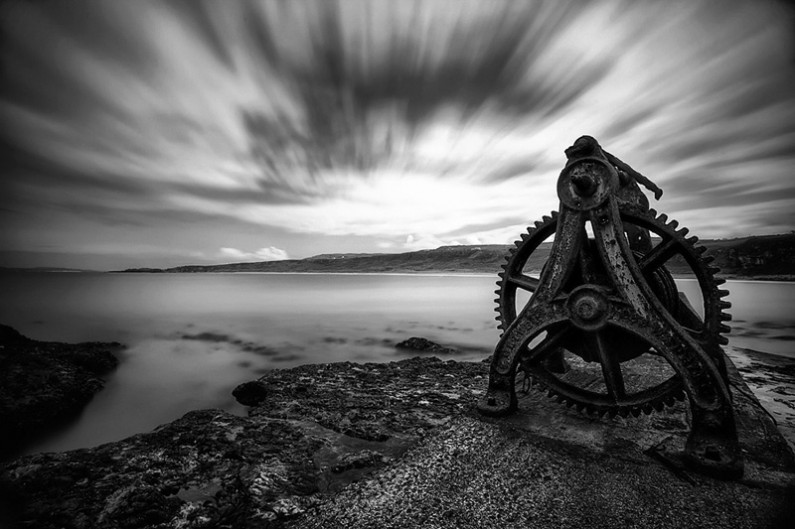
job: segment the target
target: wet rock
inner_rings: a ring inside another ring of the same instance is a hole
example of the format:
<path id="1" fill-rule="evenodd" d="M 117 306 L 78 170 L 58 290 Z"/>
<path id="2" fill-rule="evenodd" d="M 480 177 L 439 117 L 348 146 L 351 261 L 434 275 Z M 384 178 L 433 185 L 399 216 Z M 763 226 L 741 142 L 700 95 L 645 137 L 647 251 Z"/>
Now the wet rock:
<path id="1" fill-rule="evenodd" d="M 250 381 L 237 386 L 233 391 L 233 395 L 239 403 L 245 406 L 255 406 L 264 401 L 267 396 L 267 388 L 264 383 L 257 381 Z"/>
<path id="2" fill-rule="evenodd" d="M 93 342 L 74 344 L 35 341 L 22 335 L 11 327 L 0 325 L 0 432 L 0 461 L 8 457 L 33 438 L 56 428 L 73 419 L 99 390 L 104 386 L 103 375 L 115 368 L 118 362 L 112 351 L 121 348 L 121 344 Z"/>
<path id="3" fill-rule="evenodd" d="M 422 337 L 412 337 L 395 345 L 395 348 L 400 349 L 420 352 L 434 354 L 445 355 L 458 354 L 457 350 L 449 347 L 445 347 Z"/>
<path id="4" fill-rule="evenodd" d="M 312 454 L 323 444 L 319 438 L 305 435 L 299 426 L 283 421 L 250 421 L 215 409 L 189 413 L 180 419 L 153 432 L 88 450 L 33 455 L 16 460 L 2 474 L 5 498 L 10 500 L 6 508 L 21 526 L 27 524 L 44 529 L 60 527 L 108 528 L 113 527 L 218 527 L 226 524 L 232 527 L 256 527 L 282 516 L 281 512 L 297 513 L 313 501 L 312 494 L 317 491 L 317 472 L 312 462 Z"/>

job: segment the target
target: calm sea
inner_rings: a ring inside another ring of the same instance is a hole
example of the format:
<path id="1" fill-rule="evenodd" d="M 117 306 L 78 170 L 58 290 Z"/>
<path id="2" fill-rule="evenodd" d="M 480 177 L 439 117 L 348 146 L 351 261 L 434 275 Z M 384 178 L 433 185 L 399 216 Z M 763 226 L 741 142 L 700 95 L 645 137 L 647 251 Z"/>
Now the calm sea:
<path id="1" fill-rule="evenodd" d="M 394 344 L 415 335 L 462 349 L 459 360 L 480 360 L 490 354 L 498 338 L 494 318 L 495 276 L 296 274 L 112 274 L 44 273 L 0 275 L 0 321 L 35 339 L 70 342 L 89 341 L 118 341 L 126 344 L 120 367 L 109 378 L 105 389 L 94 398 L 76 424 L 31 450 L 61 450 L 93 446 L 148 430 L 175 419 L 195 408 L 221 408 L 241 415 L 245 410 L 231 397 L 231 389 L 267 370 L 321 362 L 385 362 L 412 356 L 395 350 Z M 733 320 L 732 345 L 795 358 L 795 283 L 730 281 Z M 681 280 L 678 287 L 693 299 L 698 291 L 695 281 Z"/>

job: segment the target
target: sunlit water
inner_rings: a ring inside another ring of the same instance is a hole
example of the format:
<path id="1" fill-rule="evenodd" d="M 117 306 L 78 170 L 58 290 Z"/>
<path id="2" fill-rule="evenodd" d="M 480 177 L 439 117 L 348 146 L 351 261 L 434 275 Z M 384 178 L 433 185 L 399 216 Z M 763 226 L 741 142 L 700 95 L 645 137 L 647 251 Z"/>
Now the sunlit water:
<path id="1" fill-rule="evenodd" d="M 415 335 L 462 349 L 459 360 L 480 360 L 489 355 L 498 337 L 493 316 L 495 276 L 284 274 L 48 274 L 12 274 L 0 276 L 0 321 L 35 339 L 70 342 L 91 341 L 120 341 L 127 346 L 120 354 L 122 363 L 72 427 L 36 446 L 31 451 L 62 450 L 92 446 L 149 430 L 194 409 L 219 408 L 240 414 L 245 411 L 230 395 L 235 386 L 271 369 L 325 361 L 385 362 L 413 356 L 395 349 L 393 344 Z M 730 281 L 733 321 L 732 345 L 795 358 L 795 283 Z M 680 289 L 692 296 L 697 290 L 695 281 L 679 280 Z"/>

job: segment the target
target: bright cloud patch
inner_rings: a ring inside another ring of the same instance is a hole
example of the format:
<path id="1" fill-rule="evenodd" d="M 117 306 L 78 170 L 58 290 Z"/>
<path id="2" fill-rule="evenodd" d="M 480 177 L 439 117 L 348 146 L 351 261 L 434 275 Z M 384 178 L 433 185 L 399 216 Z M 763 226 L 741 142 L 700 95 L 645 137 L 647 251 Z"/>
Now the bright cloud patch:
<path id="1" fill-rule="evenodd" d="M 261 248 L 253 252 L 248 252 L 233 248 L 225 247 L 220 249 L 219 253 L 219 257 L 223 259 L 227 259 L 235 261 L 272 261 L 289 259 L 287 252 L 281 249 L 271 246 L 272 247 Z"/>

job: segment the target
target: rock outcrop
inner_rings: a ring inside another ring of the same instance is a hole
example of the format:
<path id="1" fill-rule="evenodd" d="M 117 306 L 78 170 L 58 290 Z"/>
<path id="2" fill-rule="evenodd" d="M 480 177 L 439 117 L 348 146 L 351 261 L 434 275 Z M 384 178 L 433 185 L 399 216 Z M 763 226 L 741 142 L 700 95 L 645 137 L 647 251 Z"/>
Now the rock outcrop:
<path id="1" fill-rule="evenodd" d="M 72 420 L 104 385 L 102 375 L 114 369 L 118 362 L 112 351 L 120 348 L 121 344 L 93 342 L 74 344 L 35 341 L 22 335 L 11 327 L 0 325 L 0 426 L 0 462 L 32 439 Z"/>
<path id="2" fill-rule="evenodd" d="M 412 337 L 396 344 L 394 348 L 405 350 L 412 352 L 425 353 L 443 355 L 454 355 L 460 353 L 456 349 L 440 345 L 425 338 L 419 337 Z"/>

